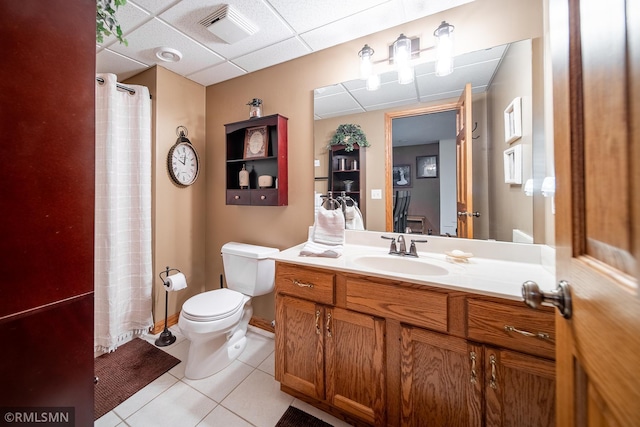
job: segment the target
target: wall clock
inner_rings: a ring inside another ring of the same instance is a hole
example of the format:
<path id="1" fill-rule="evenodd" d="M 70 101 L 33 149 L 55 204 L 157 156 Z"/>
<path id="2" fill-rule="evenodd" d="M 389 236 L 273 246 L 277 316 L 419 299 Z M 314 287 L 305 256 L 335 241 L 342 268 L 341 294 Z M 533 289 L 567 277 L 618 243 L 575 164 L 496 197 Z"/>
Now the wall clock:
<path id="1" fill-rule="evenodd" d="M 167 163 L 170 176 L 177 185 L 184 187 L 191 185 L 196 181 L 199 171 L 199 158 L 197 152 L 187 137 L 188 132 L 185 126 L 179 126 L 176 130 L 178 137 L 175 144 L 169 150 Z"/>

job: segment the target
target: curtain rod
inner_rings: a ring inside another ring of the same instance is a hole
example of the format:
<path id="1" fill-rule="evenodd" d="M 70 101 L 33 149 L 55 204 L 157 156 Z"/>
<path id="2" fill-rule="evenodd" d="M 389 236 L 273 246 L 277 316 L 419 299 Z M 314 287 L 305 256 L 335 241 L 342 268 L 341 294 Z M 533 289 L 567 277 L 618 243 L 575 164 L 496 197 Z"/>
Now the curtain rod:
<path id="1" fill-rule="evenodd" d="M 119 89 L 124 90 L 128 92 L 132 95 L 136 93 L 137 92 L 133 89 L 118 83 L 117 82 L 116 87 Z M 102 77 L 96 77 L 96 81 L 104 85 L 105 81 Z"/>

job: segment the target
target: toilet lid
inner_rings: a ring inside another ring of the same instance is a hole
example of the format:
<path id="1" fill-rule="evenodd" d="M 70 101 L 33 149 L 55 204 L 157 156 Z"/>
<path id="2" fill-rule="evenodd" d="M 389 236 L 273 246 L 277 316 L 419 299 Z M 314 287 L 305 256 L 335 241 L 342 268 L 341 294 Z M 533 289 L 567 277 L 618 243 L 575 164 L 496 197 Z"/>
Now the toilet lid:
<path id="1" fill-rule="evenodd" d="M 212 291 L 205 292 L 194 296 L 190 298 L 183 304 L 182 311 L 185 318 L 195 321 L 214 321 L 228 317 L 244 307 L 244 294 L 225 288 Z"/>

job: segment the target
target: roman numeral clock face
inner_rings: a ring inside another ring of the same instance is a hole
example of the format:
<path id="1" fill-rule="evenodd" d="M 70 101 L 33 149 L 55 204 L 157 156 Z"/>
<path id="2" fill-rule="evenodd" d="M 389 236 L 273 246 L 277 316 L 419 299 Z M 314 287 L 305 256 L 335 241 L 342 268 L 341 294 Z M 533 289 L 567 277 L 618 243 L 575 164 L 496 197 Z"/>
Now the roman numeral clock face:
<path id="1" fill-rule="evenodd" d="M 183 142 L 176 144 L 170 149 L 168 159 L 168 167 L 170 174 L 175 183 L 181 186 L 188 186 L 194 183 L 197 178 L 199 169 L 199 159 L 196 151 L 190 143 L 186 142 Z"/>

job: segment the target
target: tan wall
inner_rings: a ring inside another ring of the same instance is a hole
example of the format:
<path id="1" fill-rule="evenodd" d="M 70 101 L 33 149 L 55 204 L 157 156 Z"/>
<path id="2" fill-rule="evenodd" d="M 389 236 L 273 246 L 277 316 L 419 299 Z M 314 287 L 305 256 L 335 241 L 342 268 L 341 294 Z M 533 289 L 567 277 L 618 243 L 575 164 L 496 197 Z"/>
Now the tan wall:
<path id="1" fill-rule="evenodd" d="M 502 241 L 512 241 L 512 229 L 518 229 L 533 237 L 533 198 L 525 195 L 523 190 L 525 181 L 532 177 L 533 130 L 532 91 L 532 44 L 530 39 L 511 45 L 506 54 L 488 92 L 490 134 L 489 153 L 489 199 L 492 218 L 490 225 L 490 237 Z M 508 145 L 505 141 L 504 122 L 503 116 L 505 108 L 517 97 L 521 98 L 522 137 Z M 505 184 L 504 177 L 503 152 L 509 147 L 522 146 L 522 184 Z"/>
<path id="2" fill-rule="evenodd" d="M 141 84 L 149 87 L 152 97 L 152 136 L 153 144 L 152 189 L 154 304 L 154 322 L 163 321 L 166 293 L 158 276 L 167 266 L 179 269 L 187 277 L 188 289 L 169 293 L 168 315 L 178 313 L 186 299 L 205 290 L 205 270 L 206 172 L 207 166 L 205 136 L 205 87 L 161 67 L 155 67 L 126 80 L 131 84 Z M 199 177 L 193 185 L 185 188 L 175 185 L 169 175 L 167 167 L 168 152 L 177 139 L 176 127 L 181 125 L 188 129 L 188 138 L 196 149 L 200 158 Z"/>
<path id="3" fill-rule="evenodd" d="M 424 40 L 430 39 L 434 30 L 443 19 L 455 25 L 455 55 L 519 40 L 542 36 L 542 0 L 476 0 L 475 2 L 365 37 L 228 81 L 206 87 L 206 162 L 207 166 L 206 187 L 206 289 L 218 288 L 219 278 L 223 271 L 219 251 L 223 243 L 233 240 L 271 246 L 283 249 L 307 240 L 307 228 L 313 221 L 314 166 L 313 128 L 313 89 L 357 78 L 359 70 L 357 53 L 366 42 L 377 52 L 384 52 L 388 45 L 402 32 L 409 36 L 419 36 Z M 256 97 L 264 100 L 263 115 L 279 113 L 289 118 L 289 205 L 285 207 L 258 207 L 226 206 L 225 201 L 225 163 L 224 124 L 243 120 L 248 117 L 247 102 Z M 254 316 L 272 320 L 274 311 L 273 294 L 254 299 Z M 367 182 L 368 188 L 384 188 L 381 174 L 381 184 Z"/>

